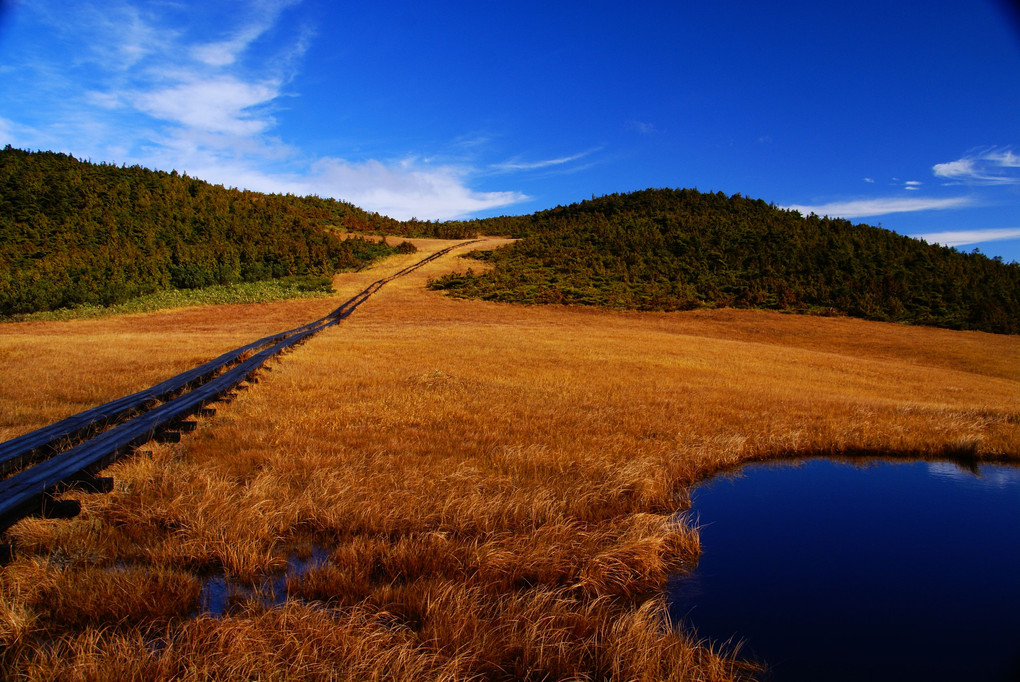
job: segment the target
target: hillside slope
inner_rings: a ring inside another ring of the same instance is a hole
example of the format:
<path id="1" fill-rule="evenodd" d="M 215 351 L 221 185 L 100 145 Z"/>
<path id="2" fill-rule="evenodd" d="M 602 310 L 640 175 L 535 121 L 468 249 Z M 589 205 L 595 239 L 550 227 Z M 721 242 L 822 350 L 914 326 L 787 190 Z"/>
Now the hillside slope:
<path id="1" fill-rule="evenodd" d="M 183 175 L 80 161 L 69 155 L 47 152 L 29 152 L 9 147 L 0 150 L 0 316 L 88 304 L 108 305 L 167 288 L 190 288 L 295 275 L 324 275 L 359 266 L 392 249 L 361 239 L 340 239 L 321 228 L 331 225 L 350 230 L 375 230 L 394 220 L 367 213 L 347 203 L 313 197 L 270 195 L 224 188 Z"/>
<path id="2" fill-rule="evenodd" d="M 673 310 L 726 306 L 835 313 L 870 319 L 1020 334 L 1020 265 L 1002 263 L 978 254 L 966 254 L 867 225 L 782 210 L 763 201 L 688 190 L 661 189 L 611 195 L 522 217 L 486 219 L 458 225 L 490 234 L 514 234 L 524 238 L 512 246 L 481 256 L 496 266 L 491 272 L 447 276 L 432 285 L 465 296 L 512 302 L 585 304 L 647 310 Z"/>

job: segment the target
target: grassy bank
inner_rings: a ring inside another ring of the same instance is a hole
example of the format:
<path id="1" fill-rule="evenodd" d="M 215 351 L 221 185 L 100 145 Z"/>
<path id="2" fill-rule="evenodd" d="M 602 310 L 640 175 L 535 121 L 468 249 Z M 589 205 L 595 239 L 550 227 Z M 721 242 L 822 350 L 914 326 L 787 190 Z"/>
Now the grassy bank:
<path id="1" fill-rule="evenodd" d="M 331 278 L 319 276 L 297 276 L 256 282 L 244 282 L 226 285 L 216 285 L 195 289 L 171 289 L 132 299 L 121 304 L 107 306 L 85 305 L 0 318 L 0 322 L 59 321 L 96 318 L 155 311 L 194 306 L 265 303 L 301 298 L 323 298 L 333 293 Z"/>
<path id="2" fill-rule="evenodd" d="M 452 299 L 424 288 L 426 280 L 465 266 L 444 258 L 384 288 L 345 322 L 280 360 L 256 388 L 221 410 L 181 444 L 154 445 L 108 469 L 117 489 L 108 496 L 83 496 L 84 514 L 71 521 L 24 520 L 8 533 L 19 545 L 19 558 L 0 576 L 0 632 L 5 670 L 29 679 L 292 677 L 310 679 L 735 679 L 751 673 L 663 624 L 660 591 L 668 575 L 692 565 L 698 551 L 697 533 L 674 515 L 686 507 L 689 484 L 742 460 L 794 455 L 873 452 L 928 456 L 1020 457 L 1020 341 L 1015 337 L 753 311 L 716 310 L 685 313 L 622 313 L 552 306 L 526 307 Z M 53 420 L 51 406 L 103 400 L 125 393 L 122 374 L 144 383 L 267 325 L 263 310 L 277 322 L 310 319 L 336 303 L 322 300 L 159 313 L 104 320 L 10 325 L 0 330 L 1 428 L 14 432 Z M 221 618 L 198 614 L 202 584 L 210 575 L 256 588 L 314 550 L 326 558 L 284 581 L 288 599 L 271 609 L 259 598 L 239 598 Z M 339 278 L 339 298 L 439 246 L 420 240 L 422 253 L 394 258 L 373 271 Z M 105 349 L 89 367 L 79 365 L 73 354 L 88 344 Z M 194 337 L 201 348 L 185 353 L 183 339 Z M 16 425 L 8 415 L 13 405 L 24 405 Z M 38 364 L 35 374 L 19 374 L 22 364 Z"/>

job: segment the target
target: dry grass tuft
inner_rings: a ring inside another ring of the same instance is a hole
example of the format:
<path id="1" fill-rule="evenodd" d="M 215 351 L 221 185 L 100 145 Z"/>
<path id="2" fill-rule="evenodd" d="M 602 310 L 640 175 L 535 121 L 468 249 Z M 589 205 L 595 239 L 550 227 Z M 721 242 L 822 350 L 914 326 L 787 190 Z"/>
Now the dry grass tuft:
<path id="1" fill-rule="evenodd" d="M 698 555 L 699 545 L 697 535 L 693 530 L 681 526 L 670 518 L 646 514 L 636 514 L 623 521 L 625 528 L 610 548 L 594 556 L 581 572 L 578 586 L 590 595 L 599 597 L 618 596 L 633 598 L 646 595 L 660 589 L 669 576 L 682 568 L 684 558 Z"/>

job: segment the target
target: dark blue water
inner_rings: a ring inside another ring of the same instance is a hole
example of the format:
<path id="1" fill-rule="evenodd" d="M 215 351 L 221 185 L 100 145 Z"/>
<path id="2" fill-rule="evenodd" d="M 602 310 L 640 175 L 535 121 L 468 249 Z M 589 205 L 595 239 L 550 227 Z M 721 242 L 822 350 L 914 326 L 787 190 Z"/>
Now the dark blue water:
<path id="1" fill-rule="evenodd" d="M 288 579 L 299 577 L 310 569 L 328 563 L 329 550 L 314 544 L 306 556 L 299 556 L 296 552 L 289 555 L 287 570 L 267 575 L 256 587 L 230 582 L 222 572 L 212 574 L 205 577 L 199 597 L 199 606 L 195 615 L 200 613 L 213 616 L 223 616 L 237 603 L 242 603 L 247 599 L 257 598 L 267 607 L 281 604 L 288 598 L 287 583 Z"/>
<path id="2" fill-rule="evenodd" d="M 741 654 L 765 661 L 771 670 L 766 678 L 778 682 L 843 680 L 1020 680 L 1020 467 L 981 466 L 976 474 L 947 463 L 871 461 L 859 466 L 825 460 L 809 460 L 779 465 L 748 465 L 738 475 L 718 478 L 694 489 L 692 512 L 701 527 L 702 556 L 693 575 L 671 581 L 669 596 L 672 617 L 692 625 L 701 637 L 720 643 L 742 641 Z"/>

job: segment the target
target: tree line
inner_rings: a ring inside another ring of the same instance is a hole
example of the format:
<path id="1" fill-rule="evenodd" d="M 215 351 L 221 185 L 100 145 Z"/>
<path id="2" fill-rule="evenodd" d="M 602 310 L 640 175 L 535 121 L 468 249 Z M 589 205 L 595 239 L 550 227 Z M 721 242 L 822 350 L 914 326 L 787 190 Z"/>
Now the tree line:
<path id="1" fill-rule="evenodd" d="M 526 216 L 495 218 L 451 224 L 472 231 L 521 237 L 515 244 L 477 256 L 496 265 L 490 272 L 454 274 L 436 280 L 432 286 L 461 295 L 508 302 L 581 304 L 648 310 L 682 310 L 708 306 L 727 306 L 842 314 L 869 319 L 1020 334 L 1020 265 L 930 244 L 877 227 L 781 209 L 760 200 L 687 189 L 651 189 L 627 194 L 615 194 Z"/>
<path id="2" fill-rule="evenodd" d="M 168 288 L 183 289 L 300 275 L 321 276 L 362 265 L 394 248 L 358 237 L 341 239 L 333 231 L 459 239 L 486 234 L 518 237 L 513 245 L 477 255 L 496 266 L 489 272 L 452 274 L 432 283 L 455 294 L 510 302 L 582 304 L 648 310 L 682 310 L 707 306 L 728 306 L 843 314 L 871 319 L 1020 334 L 1020 265 L 930 244 L 872 226 L 785 210 L 760 200 L 688 189 L 655 189 L 611 195 L 531 214 L 460 221 L 399 221 L 331 199 L 260 193 L 223 188 L 182 174 L 82 161 L 63 153 L 22 151 L 8 146 L 0 151 L 0 316 L 88 304 L 109 305 Z"/>
<path id="3" fill-rule="evenodd" d="M 361 238 L 340 239 L 327 228 L 374 233 L 389 230 L 398 222 L 331 199 L 259 193 L 226 188 L 180 174 L 82 161 L 63 153 L 22 151 L 8 146 L 0 151 L 0 316 L 48 310 L 84 304 L 109 305 L 168 288 L 191 289 L 209 285 L 256 281 L 296 275 L 329 276 L 340 270 L 356 268 L 393 251 L 391 247 Z"/>

